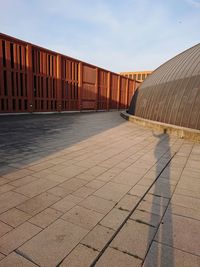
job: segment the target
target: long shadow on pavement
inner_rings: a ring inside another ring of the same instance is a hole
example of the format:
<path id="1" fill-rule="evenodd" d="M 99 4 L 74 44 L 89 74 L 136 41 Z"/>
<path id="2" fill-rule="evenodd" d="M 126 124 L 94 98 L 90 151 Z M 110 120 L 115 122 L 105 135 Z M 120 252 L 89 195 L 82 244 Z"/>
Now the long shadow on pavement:
<path id="1" fill-rule="evenodd" d="M 35 115 L 0 116 L 0 176 L 16 170 L 17 167 L 21 168 L 29 164 L 46 156 L 64 149 L 93 136 L 126 122 L 120 117 L 118 112 L 93 112 L 91 113 L 61 114 Z"/>
<path id="2" fill-rule="evenodd" d="M 165 213 L 167 216 L 167 220 L 164 222 L 161 220 L 161 224 L 164 223 L 167 223 L 168 237 L 173 243 L 173 235 L 172 218 L 172 214 L 170 205 L 169 204 L 166 208 L 166 204 L 171 196 L 170 179 L 170 162 L 164 170 L 164 174 L 163 179 L 164 177 L 165 182 L 160 182 L 159 178 L 154 184 L 153 189 L 152 195 L 153 195 L 151 211 L 151 218 L 149 224 L 153 226 L 155 223 L 155 215 L 160 215 L 160 220 Z M 148 239 L 151 246 L 144 263 L 143 267 L 161 267 L 166 266 L 175 267 L 174 262 L 174 258 L 173 249 L 166 251 L 166 247 L 164 244 L 165 239 L 164 235 L 164 231 L 158 231 L 155 238 L 155 227 L 149 227 L 149 235 Z M 157 160 L 156 171 L 156 177 L 158 177 L 161 171 L 160 164 L 159 166 L 159 161 L 161 157 L 162 151 L 162 146 L 160 146 L 160 141 L 165 147 L 165 151 L 167 151 L 167 155 L 166 162 L 172 157 L 169 142 L 169 135 L 165 133 L 165 138 L 163 142 L 163 134 L 153 135 L 159 139 L 156 145 L 154 153 Z M 152 236 L 154 236 L 154 241 L 152 240 Z M 167 207 L 167 213 L 165 212 Z"/>

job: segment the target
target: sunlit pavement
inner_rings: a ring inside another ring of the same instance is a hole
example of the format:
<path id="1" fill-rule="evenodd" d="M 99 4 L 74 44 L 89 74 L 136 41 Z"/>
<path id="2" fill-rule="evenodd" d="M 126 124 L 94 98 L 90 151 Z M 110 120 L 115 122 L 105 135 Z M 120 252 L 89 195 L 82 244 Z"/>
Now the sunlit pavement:
<path id="1" fill-rule="evenodd" d="M 180 139 L 146 129 L 133 124 L 122 119 L 118 112 L 104 112 L 99 113 L 40 115 L 0 116 L 0 266 L 40 266 L 50 267 L 63 266 L 81 267 L 85 266 L 120 267 L 139 266 L 200 267 L 200 144 Z"/>

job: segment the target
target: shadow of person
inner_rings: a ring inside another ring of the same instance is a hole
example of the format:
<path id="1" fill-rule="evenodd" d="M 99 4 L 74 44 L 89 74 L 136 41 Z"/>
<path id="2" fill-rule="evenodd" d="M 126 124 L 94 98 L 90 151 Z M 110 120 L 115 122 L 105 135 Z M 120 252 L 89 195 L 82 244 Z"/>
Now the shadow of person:
<path id="1" fill-rule="evenodd" d="M 170 138 L 165 129 L 163 134 L 155 134 L 153 131 L 153 136 L 157 138 L 158 140 L 155 147 L 154 154 L 156 159 L 155 182 L 148 194 L 151 198 L 151 204 L 149 225 L 148 244 L 150 244 L 150 248 L 148 248 L 146 256 L 144 262 L 143 267 L 174 267 L 174 260 L 173 249 L 166 249 L 165 242 L 165 238 L 166 232 L 158 230 L 160 225 L 166 224 L 167 233 L 169 240 L 170 238 L 173 244 L 173 236 L 172 217 L 171 208 L 169 204 L 170 199 L 172 194 L 170 186 L 170 160 L 172 156 L 169 142 Z M 165 214 L 165 220 L 163 223 L 163 217 Z"/>

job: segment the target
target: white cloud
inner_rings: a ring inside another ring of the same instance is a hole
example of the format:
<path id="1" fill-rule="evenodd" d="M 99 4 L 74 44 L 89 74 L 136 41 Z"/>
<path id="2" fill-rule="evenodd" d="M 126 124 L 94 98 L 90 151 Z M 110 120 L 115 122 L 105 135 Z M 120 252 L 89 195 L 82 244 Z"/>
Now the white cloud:
<path id="1" fill-rule="evenodd" d="M 187 3 L 196 8 L 200 8 L 200 1 L 198 0 L 185 0 Z"/>
<path id="2" fill-rule="evenodd" d="M 198 1 L 192 0 L 171 0 L 167 1 L 153 0 L 126 0 L 122 1 L 118 0 L 72 0 L 37 0 L 33 1 L 19 0 L 8 0 L 3 2 L 2 8 L 5 11 L 1 13 L 0 22 L 2 31 L 9 34 L 62 53 L 114 71 L 122 71 L 140 69 L 154 69 L 166 60 L 178 53 L 198 42 L 200 37 L 199 32 L 200 18 L 198 10 L 193 8 L 189 8 L 185 1 L 198 3 Z"/>

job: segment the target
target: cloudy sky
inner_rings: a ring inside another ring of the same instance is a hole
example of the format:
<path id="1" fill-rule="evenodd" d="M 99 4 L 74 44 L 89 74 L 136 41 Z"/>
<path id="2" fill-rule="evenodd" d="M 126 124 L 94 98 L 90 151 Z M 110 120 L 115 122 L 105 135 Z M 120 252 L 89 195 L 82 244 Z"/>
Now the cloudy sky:
<path id="1" fill-rule="evenodd" d="M 0 0 L 1 11 L 0 22 L 0 31 L 7 34 L 59 52 L 116 72 L 138 70 L 149 70 L 154 69 L 167 60 L 184 50 L 200 42 L 200 0 L 81 0 Z"/>

